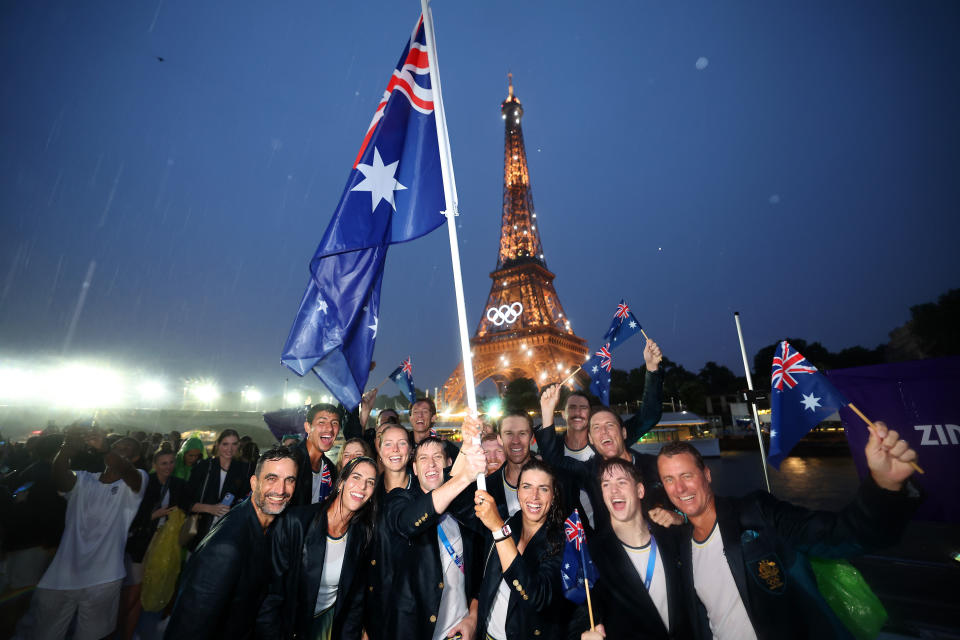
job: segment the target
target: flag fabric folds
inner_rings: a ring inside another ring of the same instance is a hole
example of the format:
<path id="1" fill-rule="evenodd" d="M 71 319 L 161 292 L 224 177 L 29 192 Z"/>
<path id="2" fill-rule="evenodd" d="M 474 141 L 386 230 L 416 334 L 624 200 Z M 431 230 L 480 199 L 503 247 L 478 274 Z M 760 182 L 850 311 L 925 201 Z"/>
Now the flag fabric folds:
<path id="1" fill-rule="evenodd" d="M 590 377 L 590 383 L 589 388 L 590 392 L 599 397 L 603 405 L 609 405 L 612 364 L 612 345 L 608 342 L 595 352 L 582 368 Z"/>
<path id="2" fill-rule="evenodd" d="M 411 359 L 409 356 L 403 363 L 392 372 L 389 377 L 400 389 L 404 395 L 412 405 L 416 399 L 415 389 L 412 377 L 412 368 Z"/>
<path id="3" fill-rule="evenodd" d="M 610 343 L 610 349 L 615 349 L 632 336 L 642 331 L 641 325 L 625 301 L 622 298 L 614 314 L 610 327 L 604 337 L 602 342 Z"/>
<path id="4" fill-rule="evenodd" d="M 596 583 L 598 577 L 596 569 L 589 554 L 584 530 L 577 509 L 565 520 L 564 527 L 567 540 L 565 544 L 561 574 L 565 598 L 581 605 L 586 599 L 586 590 L 585 581 L 591 589 Z"/>
<path id="5" fill-rule="evenodd" d="M 437 133 L 437 127 L 423 19 L 421 15 L 394 71 L 364 138 L 339 203 L 310 264 L 310 279 L 280 358 L 283 364 L 302 377 L 312 370 L 348 410 L 357 406 L 367 380 L 378 326 L 380 293 L 387 245 L 415 239 L 439 227 L 446 220 L 442 213 L 445 207 Z"/>
<path id="6" fill-rule="evenodd" d="M 786 341 L 782 341 L 775 352 L 772 369 L 770 447 L 768 458 L 769 463 L 777 468 L 791 450 L 811 429 L 849 403 L 833 384 Z"/>

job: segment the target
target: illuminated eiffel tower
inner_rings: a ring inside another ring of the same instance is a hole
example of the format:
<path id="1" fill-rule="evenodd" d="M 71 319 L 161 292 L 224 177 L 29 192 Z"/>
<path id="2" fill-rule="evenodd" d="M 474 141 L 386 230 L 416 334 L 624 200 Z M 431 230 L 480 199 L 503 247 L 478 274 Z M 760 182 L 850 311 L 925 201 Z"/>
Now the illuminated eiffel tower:
<path id="1" fill-rule="evenodd" d="M 552 380 L 559 381 L 566 377 L 566 373 L 584 362 L 587 351 L 586 341 L 574 334 L 553 286 L 554 274 L 547 268 L 534 209 L 521 124 L 523 108 L 514 94 L 511 73 L 508 84 L 508 97 L 500 106 L 505 125 L 504 183 L 500 246 L 496 270 L 491 273 L 492 285 L 480 322 L 471 340 L 475 384 L 492 377 L 501 392 L 507 383 L 520 377 L 531 378 L 539 385 Z M 444 402 L 450 406 L 462 403 L 464 395 L 463 365 L 462 361 L 444 386 Z"/>

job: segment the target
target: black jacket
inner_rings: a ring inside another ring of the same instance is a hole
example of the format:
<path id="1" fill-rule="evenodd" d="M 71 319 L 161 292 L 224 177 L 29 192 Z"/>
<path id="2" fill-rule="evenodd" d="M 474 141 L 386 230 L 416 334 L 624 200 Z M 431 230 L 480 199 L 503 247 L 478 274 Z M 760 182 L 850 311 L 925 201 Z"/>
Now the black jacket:
<path id="1" fill-rule="evenodd" d="M 742 498 L 716 497 L 717 522 L 723 542 L 725 556 L 745 608 L 759 638 L 848 638 L 852 637 L 819 593 L 807 556 L 832 557 L 848 557 L 895 543 L 900 537 L 911 515 L 919 504 L 919 495 L 910 483 L 900 492 L 884 491 L 868 477 L 862 484 L 855 499 L 840 512 L 813 511 L 778 500 L 766 492 L 759 491 Z M 688 583 L 693 586 L 690 537 L 693 529 L 688 525 L 683 527 L 687 542 L 681 546 L 681 563 Z"/>
<path id="2" fill-rule="evenodd" d="M 228 492 L 234 494 L 233 507 L 237 506 L 250 492 L 250 478 L 253 474 L 254 465 L 234 458 L 227 472 L 224 485 L 220 487 L 220 466 L 218 457 L 214 457 L 198 461 L 192 470 L 187 487 L 189 506 L 186 510 L 188 514 L 195 503 L 218 504 Z M 198 534 L 187 548 L 192 551 L 210 530 L 213 519 L 212 514 L 199 514 Z"/>
<path id="3" fill-rule="evenodd" d="M 394 589 L 394 601 L 385 638 L 418 640 L 433 637 L 444 586 L 443 566 L 444 558 L 438 542 L 438 527 L 442 515 L 435 512 L 431 493 L 424 493 L 419 486 L 398 495 L 392 526 L 408 545 L 395 572 Z M 462 540 L 463 552 L 465 598 L 468 608 L 471 600 L 477 597 L 480 585 L 482 542 L 480 535 L 458 521 Z M 456 500 L 471 503 L 475 488 L 471 485 Z"/>
<path id="4" fill-rule="evenodd" d="M 394 576 L 397 565 L 409 548 L 406 539 L 399 535 L 395 526 L 395 513 L 407 502 L 397 499 L 408 490 L 420 491 L 416 476 L 410 475 L 410 485 L 406 488 L 398 488 L 386 493 L 382 473 L 378 478 L 375 493 L 377 508 L 377 520 L 372 542 L 371 561 L 367 590 L 364 600 L 363 626 L 372 640 L 392 640 L 392 635 L 385 634 L 388 624 L 388 615 L 395 603 Z"/>
<path id="5" fill-rule="evenodd" d="M 333 494 L 325 501 L 306 506 L 291 508 L 277 524 L 271 546 L 271 574 L 268 591 L 257 620 L 257 637 L 269 639 L 294 638 L 309 638 L 323 570 L 328 528 L 327 509 L 337 495 Z M 350 524 L 334 611 L 333 638 L 340 640 L 360 639 L 362 631 L 363 593 L 367 583 L 371 532 L 357 521 Z"/>
<path id="6" fill-rule="evenodd" d="M 590 553 L 600 577 L 591 592 L 595 623 L 603 623 L 608 638 L 623 638 L 684 639 L 695 638 L 695 626 L 690 623 L 697 614 L 695 594 L 690 593 L 682 570 L 680 545 L 685 543 L 689 549 L 689 540 L 675 528 L 666 529 L 651 524 L 662 561 L 667 588 L 669 632 L 644 585 L 644 577 L 638 574 L 621 542 L 608 526 L 589 540 Z M 585 604 L 578 608 L 569 637 L 579 638 L 581 633 L 589 628 L 589 615 Z"/>
<path id="7" fill-rule="evenodd" d="M 563 638 L 573 605 L 564 598 L 560 572 L 563 550 L 563 534 L 560 528 L 551 529 L 545 524 L 535 534 L 522 554 L 518 554 L 513 563 L 503 573 L 495 544 L 489 534 L 485 537 L 485 563 L 479 598 L 478 638 L 484 638 L 489 615 L 502 578 L 509 585 L 511 592 L 506 620 L 507 637 L 496 640 L 533 640 Z M 518 513 L 508 520 L 515 543 L 519 541 L 522 531 L 522 514 Z"/>
<path id="8" fill-rule="evenodd" d="M 155 472 L 149 474 L 149 479 L 142 501 L 129 530 L 126 551 L 131 557 L 132 561 L 137 563 L 142 562 L 147 549 L 152 538 L 158 527 L 159 519 L 151 519 L 151 514 L 161 506 L 165 488 L 170 494 L 168 505 L 172 507 L 178 507 L 188 514 L 193 503 L 189 495 L 187 484 L 183 479 L 170 475 L 167 480 L 166 488 L 160 483 Z"/>
<path id="9" fill-rule="evenodd" d="M 298 463 L 298 470 L 296 486 L 290 502 L 290 506 L 303 506 L 311 504 L 313 481 L 313 471 L 310 461 L 306 440 L 301 440 L 294 448 Z M 329 488 L 325 488 L 321 493 L 319 502 L 323 502 L 333 491 L 337 481 L 338 472 L 336 466 L 322 453 L 320 471 L 325 464 L 330 472 L 330 481 Z"/>
<path id="10" fill-rule="evenodd" d="M 235 640 L 253 637 L 254 622 L 264 596 L 268 573 L 269 535 L 264 533 L 251 502 L 247 499 L 224 516 L 202 541 L 188 562 L 180 581 L 180 589 L 164 637 L 170 640 L 185 638 L 222 638 L 226 640 Z"/>

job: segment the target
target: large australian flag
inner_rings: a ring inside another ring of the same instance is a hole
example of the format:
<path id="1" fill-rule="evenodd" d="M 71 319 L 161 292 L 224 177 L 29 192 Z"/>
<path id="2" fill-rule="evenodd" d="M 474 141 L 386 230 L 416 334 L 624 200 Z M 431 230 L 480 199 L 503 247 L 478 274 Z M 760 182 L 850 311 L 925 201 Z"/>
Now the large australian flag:
<path id="1" fill-rule="evenodd" d="M 622 298 L 614 314 L 610 327 L 604 337 L 603 341 L 610 344 L 610 349 L 615 349 L 632 336 L 642 331 L 642 327 L 630 308 Z"/>
<path id="2" fill-rule="evenodd" d="M 773 359 L 772 371 L 770 448 L 768 462 L 777 468 L 791 450 L 810 430 L 849 402 L 834 386 L 831 382 L 786 341 L 782 341 L 778 346 Z"/>
<path id="3" fill-rule="evenodd" d="M 409 241 L 432 231 L 446 221 L 442 213 L 445 207 L 434 103 L 424 26 L 421 15 L 392 75 L 356 157 L 338 206 L 310 263 L 310 278 L 281 357 L 281 362 L 302 377 L 312 370 L 346 408 L 356 408 L 367 380 L 378 326 L 380 291 L 387 245 Z"/>
<path id="4" fill-rule="evenodd" d="M 592 355 L 582 368 L 590 377 L 590 383 L 589 390 L 600 399 L 603 405 L 609 405 L 612 362 L 612 348 L 610 342 L 606 342 L 601 348 Z"/>

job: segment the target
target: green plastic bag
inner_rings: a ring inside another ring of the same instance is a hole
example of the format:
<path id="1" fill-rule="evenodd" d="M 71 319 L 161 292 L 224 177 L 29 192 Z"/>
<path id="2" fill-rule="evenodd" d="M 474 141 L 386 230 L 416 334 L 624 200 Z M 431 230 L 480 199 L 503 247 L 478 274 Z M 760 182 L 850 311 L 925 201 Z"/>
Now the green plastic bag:
<path id="1" fill-rule="evenodd" d="M 859 640 L 875 640 L 888 617 L 885 609 L 864 579 L 861 573 L 846 560 L 809 557 L 810 562 L 817 580 L 819 591 L 834 612 L 850 632 Z"/>
<path id="2" fill-rule="evenodd" d="M 185 518 L 183 511 L 176 507 L 168 516 L 165 523 L 155 532 L 144 557 L 144 574 L 141 593 L 141 601 L 144 611 L 161 612 L 173 597 L 181 564 L 181 548 L 179 544 L 179 533 Z"/>

